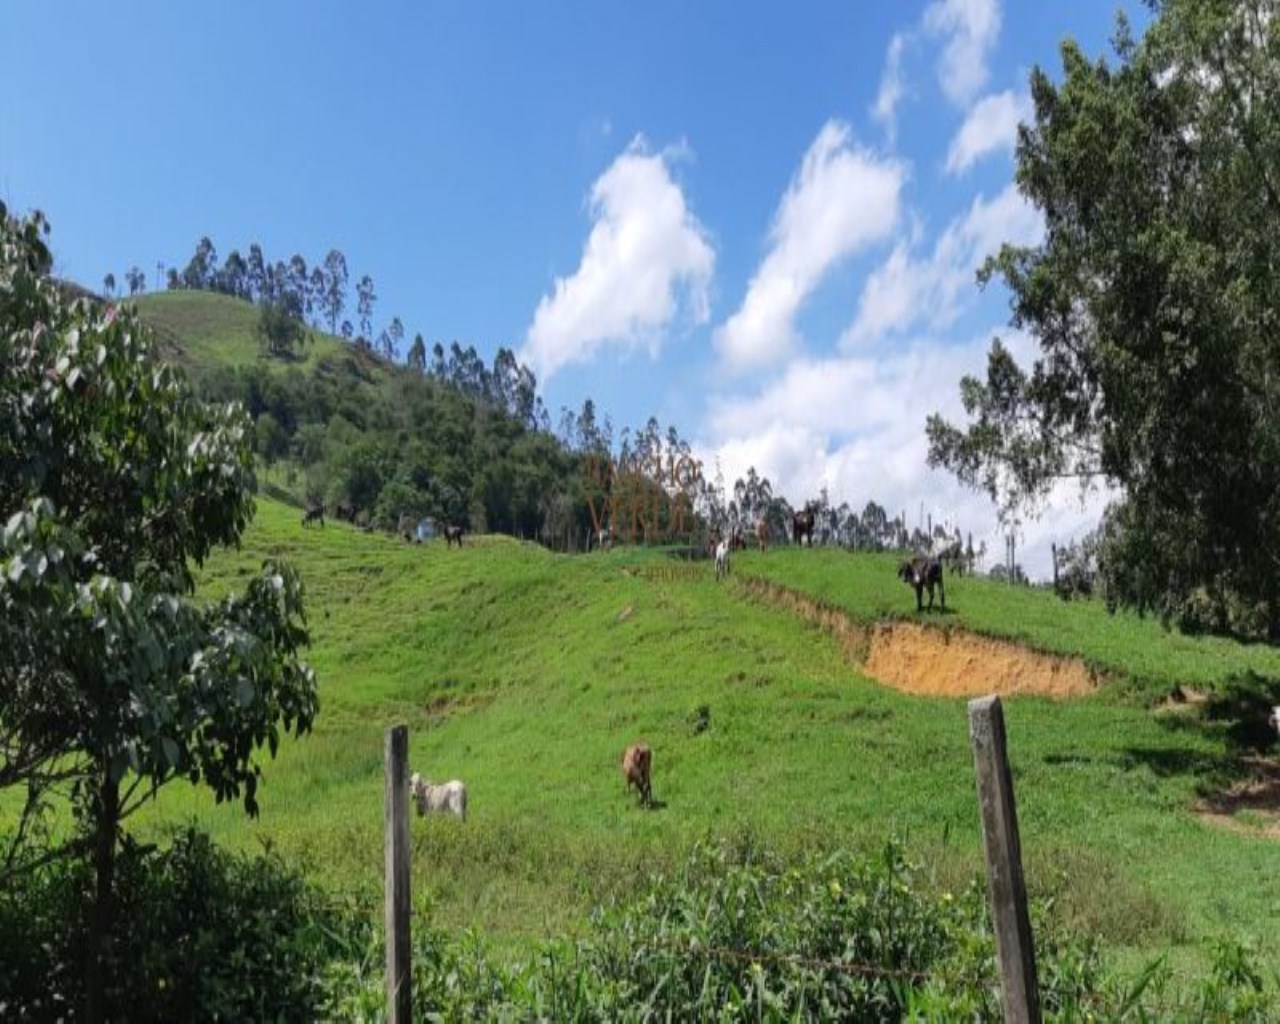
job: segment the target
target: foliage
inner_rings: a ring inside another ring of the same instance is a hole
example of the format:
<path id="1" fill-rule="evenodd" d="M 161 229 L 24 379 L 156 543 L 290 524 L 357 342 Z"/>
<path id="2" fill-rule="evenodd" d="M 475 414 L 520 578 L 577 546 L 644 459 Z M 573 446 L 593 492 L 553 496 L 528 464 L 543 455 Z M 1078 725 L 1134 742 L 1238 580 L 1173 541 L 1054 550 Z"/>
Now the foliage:
<path id="1" fill-rule="evenodd" d="M 271 301 L 265 300 L 259 304 L 259 316 L 256 331 L 263 350 L 272 356 L 283 357 L 292 356 L 296 348 L 302 343 L 305 333 L 300 310 L 296 305 L 296 299 L 279 298 Z"/>
<path id="2" fill-rule="evenodd" d="M 1046 238 L 1038 247 L 1004 247 L 982 274 L 1002 278 L 1013 294 L 1013 325 L 1032 334 L 1041 350 L 1028 372 L 999 341 L 992 347 L 985 381 L 966 377 L 960 391 L 970 423 L 962 430 L 934 416 L 929 419 L 930 459 L 1007 505 L 1033 503 L 1064 477 L 1105 478 L 1123 492 L 1124 541 L 1103 552 L 1124 584 L 1109 591 L 1121 603 L 1156 609 L 1169 621 L 1199 586 L 1263 605 L 1266 635 L 1280 637 L 1280 394 L 1280 347 L 1275 345 L 1280 219 L 1280 41 L 1269 0 L 1165 0 L 1140 43 L 1120 21 L 1114 63 L 1089 61 L 1073 42 L 1062 46 L 1063 80 L 1057 85 L 1039 68 L 1030 76 L 1035 123 L 1020 130 L 1017 178 L 1020 190 L 1045 216 Z"/>
<path id="3" fill-rule="evenodd" d="M 191 601 L 195 570 L 215 547 L 237 542 L 253 511 L 249 423 L 239 409 L 206 407 L 193 398 L 180 375 L 154 362 L 150 338 L 131 311 L 70 297 L 51 277 L 44 219 L 12 220 L 0 206 L 0 518 L 0 788 L 23 786 L 26 800 L 0 875 L 57 853 L 28 847 L 26 829 L 54 790 L 72 798 L 93 856 L 97 889 L 87 960 L 99 974 L 88 982 L 90 1019 L 103 1019 L 101 946 L 110 940 L 115 845 L 120 822 L 166 783 L 180 776 L 209 787 L 219 800 L 242 798 L 249 814 L 257 813 L 258 749 L 275 753 L 281 732 L 307 732 L 318 710 L 314 675 L 297 657 L 306 641 L 300 583 L 291 569 L 269 565 L 240 592 L 208 606 Z"/>
<path id="4" fill-rule="evenodd" d="M 414 922 L 414 997 L 418 1019 L 691 1020 L 993 1020 L 999 1017 L 999 981 L 983 886 L 975 879 L 957 894 L 929 892 L 926 879 L 895 842 L 870 861 L 843 852 L 784 862 L 750 840 L 700 844 L 672 875 L 651 875 L 639 897 L 601 908 L 585 938 L 544 943 L 535 958 L 520 965 L 495 960 L 472 932 L 454 940 L 421 917 Z M 1046 1020 L 1262 1022 L 1280 1006 L 1280 978 L 1266 979 L 1249 951 L 1233 943 L 1219 946 L 1209 975 L 1191 984 L 1178 979 L 1158 960 L 1133 977 L 1106 967 L 1093 941 L 1066 933 L 1054 922 L 1052 905 L 1037 903 L 1033 909 L 1041 1003 Z M 382 951 L 374 941 L 362 959 L 334 964 L 329 975 L 329 1011 L 341 1019 L 376 1019 L 383 1004 Z"/>
<path id="5" fill-rule="evenodd" d="M 329 964 L 358 950 L 365 928 L 354 912 L 337 907 L 273 853 L 252 857 L 221 852 L 201 833 L 187 829 L 162 851 L 125 844 L 118 867 L 117 901 L 121 916 L 131 922 L 110 950 L 107 995 L 110 1018 L 138 1022 L 255 1020 L 308 1021 L 319 1017 Z M 0 1016 L 35 1021 L 75 1018 L 84 1001 L 85 925 L 94 887 L 87 863 L 79 860 L 49 864 L 0 888 Z"/>

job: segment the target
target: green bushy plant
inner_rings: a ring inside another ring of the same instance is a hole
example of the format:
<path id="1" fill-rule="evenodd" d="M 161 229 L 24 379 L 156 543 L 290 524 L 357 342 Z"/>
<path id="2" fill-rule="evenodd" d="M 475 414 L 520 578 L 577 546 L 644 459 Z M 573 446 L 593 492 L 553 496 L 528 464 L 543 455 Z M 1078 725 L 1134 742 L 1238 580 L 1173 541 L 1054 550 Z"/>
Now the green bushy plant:
<path id="1" fill-rule="evenodd" d="M 177 836 L 168 848 L 160 850 L 127 844 L 120 857 L 117 896 L 121 927 L 107 949 L 106 996 L 110 1020 L 134 1021 L 314 1021 L 320 1013 L 327 964 L 336 958 L 351 959 L 366 928 L 353 910 L 333 906 L 295 870 L 270 853 L 254 857 L 219 850 L 204 834 L 192 830 Z M 0 1020 L 76 1020 L 83 1006 L 87 908 L 93 893 L 92 872 L 82 860 L 57 861 L 17 878 L 0 896 Z"/>
<path id="2" fill-rule="evenodd" d="M 861 860 L 843 852 L 784 863 L 749 839 L 699 845 L 679 870 L 653 876 L 637 898 L 598 910 L 588 936 L 546 944 L 532 962 L 510 965 L 493 958 L 473 932 L 454 940 L 428 925 L 429 910 L 414 921 L 414 1001 L 417 1020 L 562 1020 L 585 1021 L 697 1020 L 999 1021 L 999 976 L 984 887 L 977 878 L 959 893 L 931 892 L 927 876 L 891 843 L 877 859 Z M 1107 969 L 1097 943 L 1063 931 L 1051 900 L 1032 905 L 1042 1010 L 1046 1021 L 1116 1021 L 1259 1022 L 1273 1019 L 1280 1008 L 1280 978 L 1265 979 L 1247 949 L 1222 945 L 1206 978 L 1187 983 L 1158 960 L 1134 976 Z M 341 1020 L 381 1020 L 385 1014 L 383 946 L 373 930 L 361 957 L 330 966 L 326 1014 Z"/>

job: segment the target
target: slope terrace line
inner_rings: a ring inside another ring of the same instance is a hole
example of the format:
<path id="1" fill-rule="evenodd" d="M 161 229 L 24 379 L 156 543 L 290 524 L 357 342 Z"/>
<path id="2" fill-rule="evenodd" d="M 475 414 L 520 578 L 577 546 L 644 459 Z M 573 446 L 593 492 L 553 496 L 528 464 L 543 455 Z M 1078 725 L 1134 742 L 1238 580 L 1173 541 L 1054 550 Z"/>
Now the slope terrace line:
<path id="1" fill-rule="evenodd" d="M 1020 645 L 951 627 L 944 629 L 907 622 L 861 623 L 841 610 L 791 588 L 757 578 L 740 578 L 735 585 L 751 598 L 787 610 L 822 628 L 836 639 L 848 660 L 870 679 L 907 693 L 926 696 L 965 697 L 995 693 L 1000 695 L 1031 694 L 1063 699 L 1085 696 L 1097 690 L 1098 676 L 1082 659 L 1042 653 Z"/>

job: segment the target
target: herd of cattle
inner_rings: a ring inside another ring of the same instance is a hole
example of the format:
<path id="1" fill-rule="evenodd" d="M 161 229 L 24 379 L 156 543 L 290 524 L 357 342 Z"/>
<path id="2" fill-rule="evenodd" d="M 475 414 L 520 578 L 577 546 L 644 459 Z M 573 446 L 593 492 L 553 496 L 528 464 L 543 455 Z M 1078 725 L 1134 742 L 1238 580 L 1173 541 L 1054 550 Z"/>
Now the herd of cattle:
<path id="1" fill-rule="evenodd" d="M 432 534 L 437 532 L 445 538 L 447 546 L 462 546 L 465 529 L 460 525 L 450 523 L 438 525 L 432 516 L 418 522 L 408 515 L 401 515 L 396 532 L 407 541 L 420 542 L 424 537 L 424 526 L 429 526 Z M 325 510 L 321 503 L 310 503 L 305 510 L 301 520 L 302 527 L 314 525 L 324 526 Z M 359 526 L 356 508 L 347 503 L 339 502 L 333 506 L 333 517 Z M 361 528 L 371 532 L 372 527 L 366 524 Z"/>
<path id="2" fill-rule="evenodd" d="M 431 783 L 415 771 L 409 782 L 410 796 L 420 816 L 432 813 L 446 813 L 465 821 L 467 814 L 467 791 L 464 783 L 457 779 L 442 783 Z M 902 563 L 897 575 L 916 590 L 917 610 L 923 610 L 923 590 L 929 591 L 929 608 L 933 609 L 935 586 L 945 609 L 942 559 L 932 556 L 921 556 Z M 641 807 L 652 807 L 652 750 L 646 743 L 632 743 L 623 752 L 621 767 L 626 790 L 636 790 Z M 728 576 L 730 553 L 748 547 L 745 533 L 738 527 L 726 536 L 713 535 L 711 540 L 717 581 Z M 813 509 L 805 508 L 792 515 L 792 538 L 796 544 L 812 546 L 815 521 Z M 301 522 L 302 527 L 314 525 L 324 526 L 324 506 L 313 502 L 304 511 Z M 446 546 L 462 545 L 463 527 L 446 523 L 439 531 L 446 538 Z M 335 518 L 356 524 L 356 512 L 350 504 L 337 503 L 332 510 Z M 759 551 L 766 550 L 769 536 L 767 523 L 762 519 L 756 523 L 754 535 Z M 397 530 L 407 540 L 420 539 L 408 517 L 402 517 Z M 598 542 L 600 547 L 610 547 L 612 538 L 607 530 L 602 530 Z M 1280 706 L 1272 715 L 1272 723 L 1280 733 Z"/>

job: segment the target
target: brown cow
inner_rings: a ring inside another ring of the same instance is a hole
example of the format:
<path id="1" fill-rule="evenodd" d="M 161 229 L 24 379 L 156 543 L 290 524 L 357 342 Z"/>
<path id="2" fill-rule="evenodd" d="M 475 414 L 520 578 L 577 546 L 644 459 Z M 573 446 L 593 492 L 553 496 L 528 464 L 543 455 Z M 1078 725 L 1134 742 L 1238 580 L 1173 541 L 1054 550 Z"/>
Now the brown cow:
<path id="1" fill-rule="evenodd" d="M 446 540 L 446 547 L 452 546 L 455 542 L 460 548 L 463 543 L 464 528 L 460 525 L 449 524 L 444 527 L 444 533 Z"/>
<path id="2" fill-rule="evenodd" d="M 755 533 L 759 549 L 763 553 L 766 549 L 769 531 L 767 521 L 763 518 L 757 521 L 755 528 Z"/>
<path id="3" fill-rule="evenodd" d="M 641 804 L 646 807 L 652 806 L 651 780 L 651 765 L 652 757 L 650 747 L 643 743 L 636 743 L 627 747 L 622 758 L 622 770 L 628 792 L 634 786 L 638 791 Z"/>

